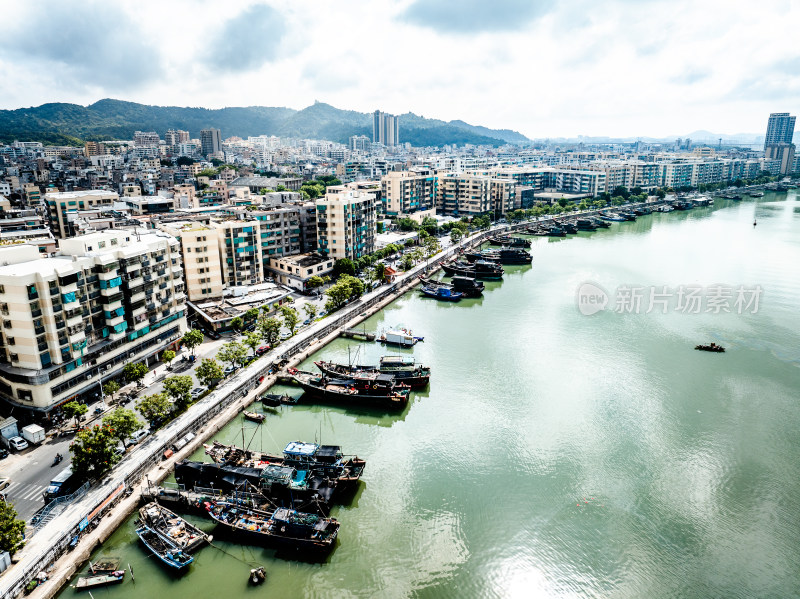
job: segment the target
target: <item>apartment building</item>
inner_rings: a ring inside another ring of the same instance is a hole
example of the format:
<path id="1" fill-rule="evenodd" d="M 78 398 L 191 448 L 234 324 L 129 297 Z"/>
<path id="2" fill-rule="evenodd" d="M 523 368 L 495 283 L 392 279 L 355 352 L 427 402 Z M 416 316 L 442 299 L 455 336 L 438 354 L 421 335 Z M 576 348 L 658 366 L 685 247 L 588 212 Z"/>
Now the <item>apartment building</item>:
<path id="1" fill-rule="evenodd" d="M 441 175 L 438 178 L 436 212 L 439 214 L 457 216 L 478 215 L 494 210 L 491 192 L 491 176 L 463 173 Z"/>
<path id="2" fill-rule="evenodd" d="M 178 241 L 163 233 L 139 233 L 119 231 L 93 234 L 60 241 L 57 256 L 42 258 L 35 246 L 0 247 L 0 317 L 2 324 L 0 339 L 0 400 L 11 406 L 44 415 L 55 407 L 71 400 L 90 400 L 100 395 L 99 387 L 104 382 L 119 375 L 126 363 L 149 359 L 179 339 L 185 327 L 185 290 Z"/>
<path id="3" fill-rule="evenodd" d="M 47 207 L 49 222 L 52 231 L 55 236 L 62 239 L 74 236 L 76 234 L 67 215 L 86 209 L 98 207 L 110 207 L 120 199 L 117 193 L 103 190 L 95 190 L 93 191 L 61 192 L 50 192 L 45 194 L 44 201 Z"/>
<path id="4" fill-rule="evenodd" d="M 286 257 L 270 259 L 270 269 L 274 273 L 277 282 L 302 292 L 307 291 L 307 282 L 311 277 L 328 275 L 332 272 L 335 260 L 322 254 L 312 253 L 308 253 Z"/>
<path id="5" fill-rule="evenodd" d="M 393 171 L 388 173 L 381 178 L 381 200 L 384 213 L 389 216 L 398 217 L 404 217 L 419 212 L 430 212 L 431 216 L 434 214 L 436 201 L 436 177 L 432 168 L 418 171 Z"/>
<path id="6" fill-rule="evenodd" d="M 189 301 L 197 302 L 210 298 L 217 298 L 222 296 L 223 282 L 218 236 L 218 229 L 211 227 L 199 222 L 178 221 L 156 225 L 159 229 L 177 238 L 180 243 L 180 248 L 184 270 L 184 279 Z"/>
<path id="7" fill-rule="evenodd" d="M 335 260 L 344 258 L 355 259 L 374 251 L 376 230 L 376 205 L 375 194 L 342 186 L 330 186 L 326 191 L 326 195 L 316 200 L 317 228 L 317 239 L 318 251 L 325 256 Z"/>

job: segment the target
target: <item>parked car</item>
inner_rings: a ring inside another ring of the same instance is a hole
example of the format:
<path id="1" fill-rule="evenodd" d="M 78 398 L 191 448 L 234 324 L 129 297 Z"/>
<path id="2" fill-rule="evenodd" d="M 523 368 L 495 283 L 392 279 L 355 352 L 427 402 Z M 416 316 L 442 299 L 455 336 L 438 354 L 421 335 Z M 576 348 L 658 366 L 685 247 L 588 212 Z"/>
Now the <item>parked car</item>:
<path id="1" fill-rule="evenodd" d="M 149 435 L 149 431 L 145 429 L 141 429 L 134 432 L 128 440 L 128 445 L 133 445 L 138 443 L 144 439 L 145 437 Z"/>
<path id="2" fill-rule="evenodd" d="M 209 389 L 205 388 L 207 387 L 196 387 L 191 390 L 190 394 L 193 399 L 197 399 L 198 398 Z"/>
<path id="3" fill-rule="evenodd" d="M 10 478 L 6 477 L 0 477 L 0 491 L 4 491 L 10 486 L 11 482 Z"/>
<path id="4" fill-rule="evenodd" d="M 9 439 L 9 444 L 14 450 L 18 451 L 22 451 L 30 446 L 28 444 L 22 437 L 16 436 Z"/>
<path id="5" fill-rule="evenodd" d="M 217 340 L 221 338 L 221 335 L 214 330 L 212 329 L 204 329 L 204 333 L 209 337 L 214 340 Z"/>
<path id="6" fill-rule="evenodd" d="M 9 455 L 9 451 L 5 448 L 0 448 L 0 459 L 4 459 L 8 457 Z"/>
<path id="7" fill-rule="evenodd" d="M 263 355 L 269 351 L 270 347 L 269 345 L 264 345 L 257 348 L 255 353 L 259 356 Z"/>

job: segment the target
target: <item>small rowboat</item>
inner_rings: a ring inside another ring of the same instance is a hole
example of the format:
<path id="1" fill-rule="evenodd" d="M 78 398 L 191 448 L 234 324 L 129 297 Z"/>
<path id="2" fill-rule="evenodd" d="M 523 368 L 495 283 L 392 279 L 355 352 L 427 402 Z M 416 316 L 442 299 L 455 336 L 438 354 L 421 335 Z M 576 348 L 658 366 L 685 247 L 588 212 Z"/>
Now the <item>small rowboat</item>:
<path id="1" fill-rule="evenodd" d="M 721 353 L 725 352 L 725 348 L 714 343 L 710 343 L 709 345 L 697 345 L 695 348 L 696 350 L 712 352 Z"/>
<path id="2" fill-rule="evenodd" d="M 261 423 L 266 419 L 266 415 L 254 412 L 244 411 L 244 418 L 248 420 L 256 422 Z"/>

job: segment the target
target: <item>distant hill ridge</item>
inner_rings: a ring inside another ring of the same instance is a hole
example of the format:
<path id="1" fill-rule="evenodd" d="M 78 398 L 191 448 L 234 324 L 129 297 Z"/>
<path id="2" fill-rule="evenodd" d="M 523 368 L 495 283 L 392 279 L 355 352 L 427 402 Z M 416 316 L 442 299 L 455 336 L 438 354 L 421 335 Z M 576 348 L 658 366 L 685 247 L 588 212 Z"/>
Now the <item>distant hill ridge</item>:
<path id="1" fill-rule="evenodd" d="M 50 103 L 35 107 L 0 111 L 0 142 L 33 141 L 55 144 L 77 144 L 87 140 L 132 139 L 135 130 L 156 131 L 162 136 L 167 129 L 186 129 L 196 139 L 201 129 L 213 127 L 221 130 L 223 137 L 238 136 L 274 135 L 284 137 L 323 139 L 344 143 L 353 135 L 372 135 L 372 114 L 339 109 L 319 102 L 298 111 L 290 108 L 257 106 L 210 109 L 195 107 L 161 107 L 110 99 L 104 99 L 88 106 L 64 103 Z M 400 115 L 400 140 L 416 146 L 461 145 L 470 144 L 501 145 L 508 142 L 524 142 L 528 139 L 518 132 L 509 130 L 494 130 L 456 120 L 448 122 L 408 114 Z"/>

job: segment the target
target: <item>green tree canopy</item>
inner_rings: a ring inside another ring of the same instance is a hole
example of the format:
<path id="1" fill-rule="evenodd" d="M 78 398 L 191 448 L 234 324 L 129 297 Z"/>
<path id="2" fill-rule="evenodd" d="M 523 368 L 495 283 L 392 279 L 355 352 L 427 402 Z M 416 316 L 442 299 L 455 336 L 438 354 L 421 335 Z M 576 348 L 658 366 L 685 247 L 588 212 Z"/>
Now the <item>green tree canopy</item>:
<path id="1" fill-rule="evenodd" d="M 195 374 L 200 382 L 205 386 L 210 388 L 216 384 L 216 382 L 224 377 L 224 373 L 217 360 L 204 358 L 195 370 Z"/>
<path id="2" fill-rule="evenodd" d="M 308 317 L 308 319 L 312 321 L 315 319 L 317 312 L 317 306 L 309 302 L 309 303 L 304 304 L 303 308 Z"/>
<path id="3" fill-rule="evenodd" d="M 166 393 L 157 393 L 151 395 L 145 396 L 136 403 L 136 408 L 139 412 L 152 427 L 160 420 L 167 417 L 171 411 L 172 407 Z"/>
<path id="4" fill-rule="evenodd" d="M 300 317 L 296 309 L 290 306 L 285 305 L 281 307 L 281 314 L 282 314 L 285 326 L 289 329 L 290 335 L 294 336 L 297 325 L 300 319 Z"/>
<path id="5" fill-rule="evenodd" d="M 463 234 L 461 230 L 457 228 L 452 228 L 450 231 L 450 236 L 451 242 L 456 243 L 460 241 L 463 236 Z"/>
<path id="6" fill-rule="evenodd" d="M 74 473 L 82 480 L 87 480 L 91 478 L 98 478 L 113 467 L 120 457 L 115 453 L 116 440 L 115 434 L 110 427 L 96 425 L 90 428 L 79 431 L 70 446 L 70 451 L 72 455 L 71 464 Z"/>
<path id="7" fill-rule="evenodd" d="M 141 428 L 141 424 L 133 410 L 122 408 L 118 408 L 103 418 L 103 425 L 109 428 L 117 440 L 122 441 L 124 447 L 126 445 L 125 441 L 132 433 Z"/>
<path id="8" fill-rule="evenodd" d="M 322 286 L 325 283 L 322 277 L 318 275 L 311 276 L 306 282 L 306 289 L 312 290 Z"/>
<path id="9" fill-rule="evenodd" d="M 141 362 L 129 363 L 125 365 L 122 372 L 123 376 L 128 383 L 135 382 L 140 382 L 148 372 L 147 366 Z"/>
<path id="10" fill-rule="evenodd" d="M 88 406 L 84 404 L 80 403 L 76 401 L 72 401 L 65 404 L 62 408 L 64 413 L 67 418 L 74 418 L 77 425 L 81 417 L 86 414 L 88 410 Z"/>
<path id="11" fill-rule="evenodd" d="M 354 276 L 356 271 L 353 261 L 347 258 L 343 258 L 341 259 L 337 259 L 334 264 L 333 271 L 334 276 L 338 276 L 344 274 Z"/>
<path id="12" fill-rule="evenodd" d="M 168 365 L 169 366 L 176 356 L 175 352 L 171 350 L 166 350 L 162 352 L 162 361 Z"/>
<path id="13" fill-rule="evenodd" d="M 175 403 L 177 410 L 181 411 L 188 407 L 192 400 L 191 393 L 194 384 L 191 376 L 187 375 L 179 375 L 165 378 L 163 382 L 163 388 L 166 393 Z"/>
<path id="14" fill-rule="evenodd" d="M 120 386 L 115 380 L 110 380 L 103 385 L 102 389 L 105 396 L 109 396 L 113 402 L 115 394 L 120 390 Z"/>
<path id="15" fill-rule="evenodd" d="M 185 346 L 190 349 L 192 355 L 194 355 L 195 348 L 202 344 L 204 340 L 204 335 L 202 331 L 193 328 L 185 333 L 182 338 L 182 341 Z"/>
<path id="16" fill-rule="evenodd" d="M 0 500 L 0 551 L 6 551 L 13 556 L 18 551 L 23 547 L 25 543 L 23 539 L 26 526 L 26 522 L 22 520 L 17 519 L 17 513 L 14 507 L 9 503 L 4 500 Z"/>
<path id="17" fill-rule="evenodd" d="M 235 341 L 231 341 L 223 345 L 218 351 L 216 357 L 224 363 L 229 364 L 234 367 L 243 363 L 247 355 L 247 348 L 243 345 Z"/>
<path id="18" fill-rule="evenodd" d="M 267 318 L 263 317 L 259 320 L 257 327 L 263 341 L 273 347 L 276 345 L 280 338 L 280 333 L 282 326 L 281 321 L 275 317 L 271 317 Z"/>
<path id="19" fill-rule="evenodd" d="M 244 324 L 243 320 L 239 317 L 238 316 L 233 318 L 230 322 L 231 328 L 233 328 L 236 332 L 240 331 L 244 328 Z"/>

